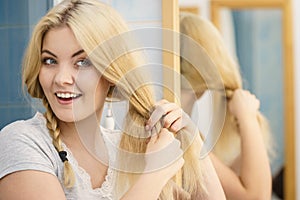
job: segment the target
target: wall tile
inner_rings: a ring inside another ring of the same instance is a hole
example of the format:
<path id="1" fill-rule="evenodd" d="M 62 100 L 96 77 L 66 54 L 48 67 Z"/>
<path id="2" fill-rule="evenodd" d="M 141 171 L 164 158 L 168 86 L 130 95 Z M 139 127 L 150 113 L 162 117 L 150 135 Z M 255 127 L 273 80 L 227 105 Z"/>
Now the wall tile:
<path id="1" fill-rule="evenodd" d="M 21 65 L 24 52 L 27 42 L 28 32 L 28 28 L 11 28 L 9 29 L 0 30 L 0 36 L 5 37 L 5 41 L 1 41 L 0 52 L 1 52 L 0 57 L 3 63 L 1 67 L 3 71 L 0 76 L 0 84 L 6 86 L 1 88 L 1 93 L 6 95 L 1 95 L 0 99 L 0 103 L 12 103 L 23 102 L 23 96 L 21 86 Z"/>
<path id="2" fill-rule="evenodd" d="M 1 5 L 0 8 L 0 26 L 2 26 L 8 23 L 8 0 L 3 0 L 0 4 Z"/>
<path id="3" fill-rule="evenodd" d="M 31 27 L 28 26 L 29 22 L 34 23 L 43 15 L 50 6 L 53 0 L 0 0 L 0 57 L 1 63 L 0 67 L 1 71 L 0 76 L 0 130 L 5 125 L 15 120 L 28 118 L 33 115 L 36 109 L 28 105 L 28 103 L 23 95 L 21 85 L 21 65 L 23 56 L 28 40 Z M 35 101 L 31 104 L 36 106 Z"/>
<path id="4" fill-rule="evenodd" d="M 1 0 L 0 7 L 0 25 L 23 25 L 28 23 L 28 18 L 26 17 L 28 14 L 28 2 L 25 0 L 19 1 L 21 0 Z"/>
<path id="5" fill-rule="evenodd" d="M 12 122 L 17 120 L 21 120 L 29 118 L 29 116 L 33 116 L 33 114 L 31 108 L 27 106 L 23 106 L 9 107 L 11 106 L 5 107 L 1 106 L 0 109 L 0 130 L 6 125 Z"/>
<path id="6" fill-rule="evenodd" d="M 29 6 L 28 7 L 28 12 L 26 13 L 28 17 L 28 24 L 33 25 L 37 23 L 40 18 L 44 15 L 46 10 L 50 7 L 50 4 L 53 5 L 53 0 L 28 0 L 28 5 L 31 5 Z"/>
<path id="7" fill-rule="evenodd" d="M 8 30 L 6 29 L 1 29 L 0 27 L 0 57 L 1 63 L 0 70 L 1 68 L 0 79 L 0 86 L 1 84 L 0 91 L 0 103 L 5 101 L 6 98 L 9 90 L 8 85 L 9 81 L 9 77 L 8 75 L 10 70 L 9 63 L 8 54 L 9 56 L 8 48 L 9 44 L 8 39 Z"/>

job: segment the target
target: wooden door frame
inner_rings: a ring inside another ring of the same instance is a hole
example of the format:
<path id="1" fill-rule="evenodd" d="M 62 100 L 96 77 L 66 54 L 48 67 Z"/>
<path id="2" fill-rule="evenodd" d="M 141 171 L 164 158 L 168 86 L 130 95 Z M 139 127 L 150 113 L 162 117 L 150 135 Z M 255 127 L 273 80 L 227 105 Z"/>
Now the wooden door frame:
<path id="1" fill-rule="evenodd" d="M 178 0 L 162 0 L 162 43 L 163 41 L 162 48 L 162 54 L 163 76 L 163 98 L 169 100 L 167 101 L 174 102 L 180 104 L 180 88 L 181 83 L 179 73 L 180 75 L 180 59 L 179 50 L 180 46 L 179 27 L 179 9 Z M 174 177 L 175 182 L 180 186 L 182 186 L 182 171 L 180 170 Z"/>
<path id="2" fill-rule="evenodd" d="M 164 87 L 163 94 L 164 98 L 172 102 L 180 103 L 180 79 L 178 75 L 180 72 L 180 56 L 178 55 L 179 51 L 179 40 L 180 42 L 179 33 L 179 6 L 177 0 L 162 0 L 162 26 L 163 42 L 162 46 L 163 48 L 162 55 L 163 73 L 163 80 L 164 86 L 172 86 L 172 88 L 168 88 Z M 170 68 L 171 70 L 174 73 L 170 73 Z"/>

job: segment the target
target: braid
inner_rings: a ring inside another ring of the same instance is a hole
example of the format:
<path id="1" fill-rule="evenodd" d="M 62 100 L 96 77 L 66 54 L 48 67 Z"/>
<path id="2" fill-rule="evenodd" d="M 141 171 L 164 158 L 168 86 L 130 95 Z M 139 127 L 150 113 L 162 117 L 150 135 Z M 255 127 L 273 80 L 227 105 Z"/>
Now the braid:
<path id="1" fill-rule="evenodd" d="M 52 142 L 54 146 L 58 152 L 64 164 L 64 175 L 63 173 L 64 179 L 64 183 L 65 187 L 70 188 L 74 185 L 75 181 L 75 176 L 71 165 L 66 157 L 66 154 L 64 155 L 64 159 L 61 155 L 61 153 L 66 153 L 64 150 L 62 146 L 62 142 L 60 138 L 60 129 L 57 122 L 58 122 L 57 118 L 53 112 L 46 98 L 43 98 L 43 103 L 46 109 L 45 116 L 47 123 L 46 125 L 49 131 L 49 133 L 52 138 Z"/>

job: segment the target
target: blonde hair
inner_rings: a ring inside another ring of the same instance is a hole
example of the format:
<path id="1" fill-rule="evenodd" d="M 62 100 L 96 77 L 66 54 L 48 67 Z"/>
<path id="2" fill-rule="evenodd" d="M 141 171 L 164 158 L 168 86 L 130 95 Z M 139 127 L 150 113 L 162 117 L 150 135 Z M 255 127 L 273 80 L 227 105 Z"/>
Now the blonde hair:
<path id="1" fill-rule="evenodd" d="M 58 123 L 59 120 L 52 111 L 40 85 L 38 77 L 41 66 L 41 50 L 44 35 L 51 29 L 63 26 L 69 27 L 73 32 L 79 44 L 88 55 L 92 63 L 102 74 L 105 79 L 115 85 L 107 94 L 110 98 L 115 92 L 117 97 L 121 97 L 129 101 L 129 110 L 127 114 L 120 144 L 120 149 L 135 153 L 144 153 L 146 149 L 146 140 L 149 135 L 144 129 L 144 125 L 149 118 L 154 106 L 155 101 L 150 86 L 143 83 L 141 75 L 136 68 L 144 64 L 139 52 L 130 50 L 128 46 L 128 38 L 121 35 L 131 34 L 125 23 L 118 13 L 110 7 L 96 0 L 65 0 L 50 10 L 47 15 L 43 17 L 35 27 L 24 58 L 23 71 L 23 82 L 27 87 L 29 94 L 33 97 L 42 99 L 46 109 L 45 115 L 49 132 L 53 140 L 53 143 L 58 152 L 63 150 Z M 199 155 L 201 143 L 200 137 L 194 134 L 195 138 L 190 136 L 193 135 L 183 130 L 176 134 L 182 145 L 182 149 L 186 150 L 184 154 L 185 162 L 183 169 L 183 189 L 191 196 L 196 196 L 202 194 L 205 189 L 202 185 L 202 176 Z M 130 186 L 134 180 L 132 173 L 121 172 L 117 172 L 118 182 L 117 180 L 118 191 L 116 196 L 122 195 Z M 64 179 L 65 186 L 70 187 L 74 186 L 75 178 L 70 165 L 67 160 L 64 164 Z M 174 185 L 168 183 L 161 192 L 160 199 L 176 199 Z M 157 123 L 156 127 L 159 131 L 161 126 Z"/>
<path id="2" fill-rule="evenodd" d="M 196 15 L 187 13 L 180 13 L 180 31 L 183 36 L 189 37 L 202 47 L 205 55 L 199 55 L 199 57 L 204 56 L 208 56 L 212 61 L 212 62 L 219 73 L 223 83 L 226 97 L 221 100 L 226 106 L 228 111 L 227 101 L 231 99 L 233 92 L 237 89 L 242 88 L 242 78 L 239 69 L 238 63 L 229 52 L 225 45 L 222 37 L 220 33 L 214 25 L 210 21 Z M 213 150 L 216 155 L 224 162 L 228 165 L 240 154 L 241 146 L 241 140 L 238 131 L 238 125 L 234 117 L 230 112 L 226 112 L 224 124 L 221 134 Z M 189 83 L 194 90 L 196 94 L 198 93 L 202 94 L 208 89 L 217 91 L 221 89 L 215 81 L 218 77 L 211 77 L 211 74 L 206 73 L 208 70 L 198 69 L 205 66 L 201 65 L 195 67 L 189 62 L 187 60 L 181 59 L 181 73 Z M 269 125 L 267 119 L 260 113 L 258 113 L 257 117 L 262 131 L 261 132 L 264 139 L 265 145 L 270 157 L 273 155 L 273 145 Z M 183 89 L 188 86 L 182 85 Z"/>

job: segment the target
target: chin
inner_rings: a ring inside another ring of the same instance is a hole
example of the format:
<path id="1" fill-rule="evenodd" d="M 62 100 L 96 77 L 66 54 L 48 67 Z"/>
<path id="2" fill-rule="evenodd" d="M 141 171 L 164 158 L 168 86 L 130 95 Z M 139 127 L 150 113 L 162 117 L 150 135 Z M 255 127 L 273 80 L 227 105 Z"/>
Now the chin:
<path id="1" fill-rule="evenodd" d="M 75 109 L 77 110 L 71 109 L 61 109 L 54 111 L 55 114 L 59 120 L 68 123 L 72 123 L 81 121 L 86 119 L 99 121 L 98 120 L 98 112 L 93 110 L 90 110 L 87 108 L 83 110 L 81 109 Z"/>
<path id="2" fill-rule="evenodd" d="M 65 114 L 63 115 L 57 115 L 57 118 L 61 121 L 68 123 L 72 123 L 76 121 L 73 115 L 71 116 L 66 116 Z"/>
<path id="3" fill-rule="evenodd" d="M 75 116 L 73 112 L 74 111 L 59 110 L 61 111 L 56 112 L 54 111 L 55 114 L 57 118 L 61 121 L 71 123 L 69 122 L 74 122 L 75 120 Z"/>

